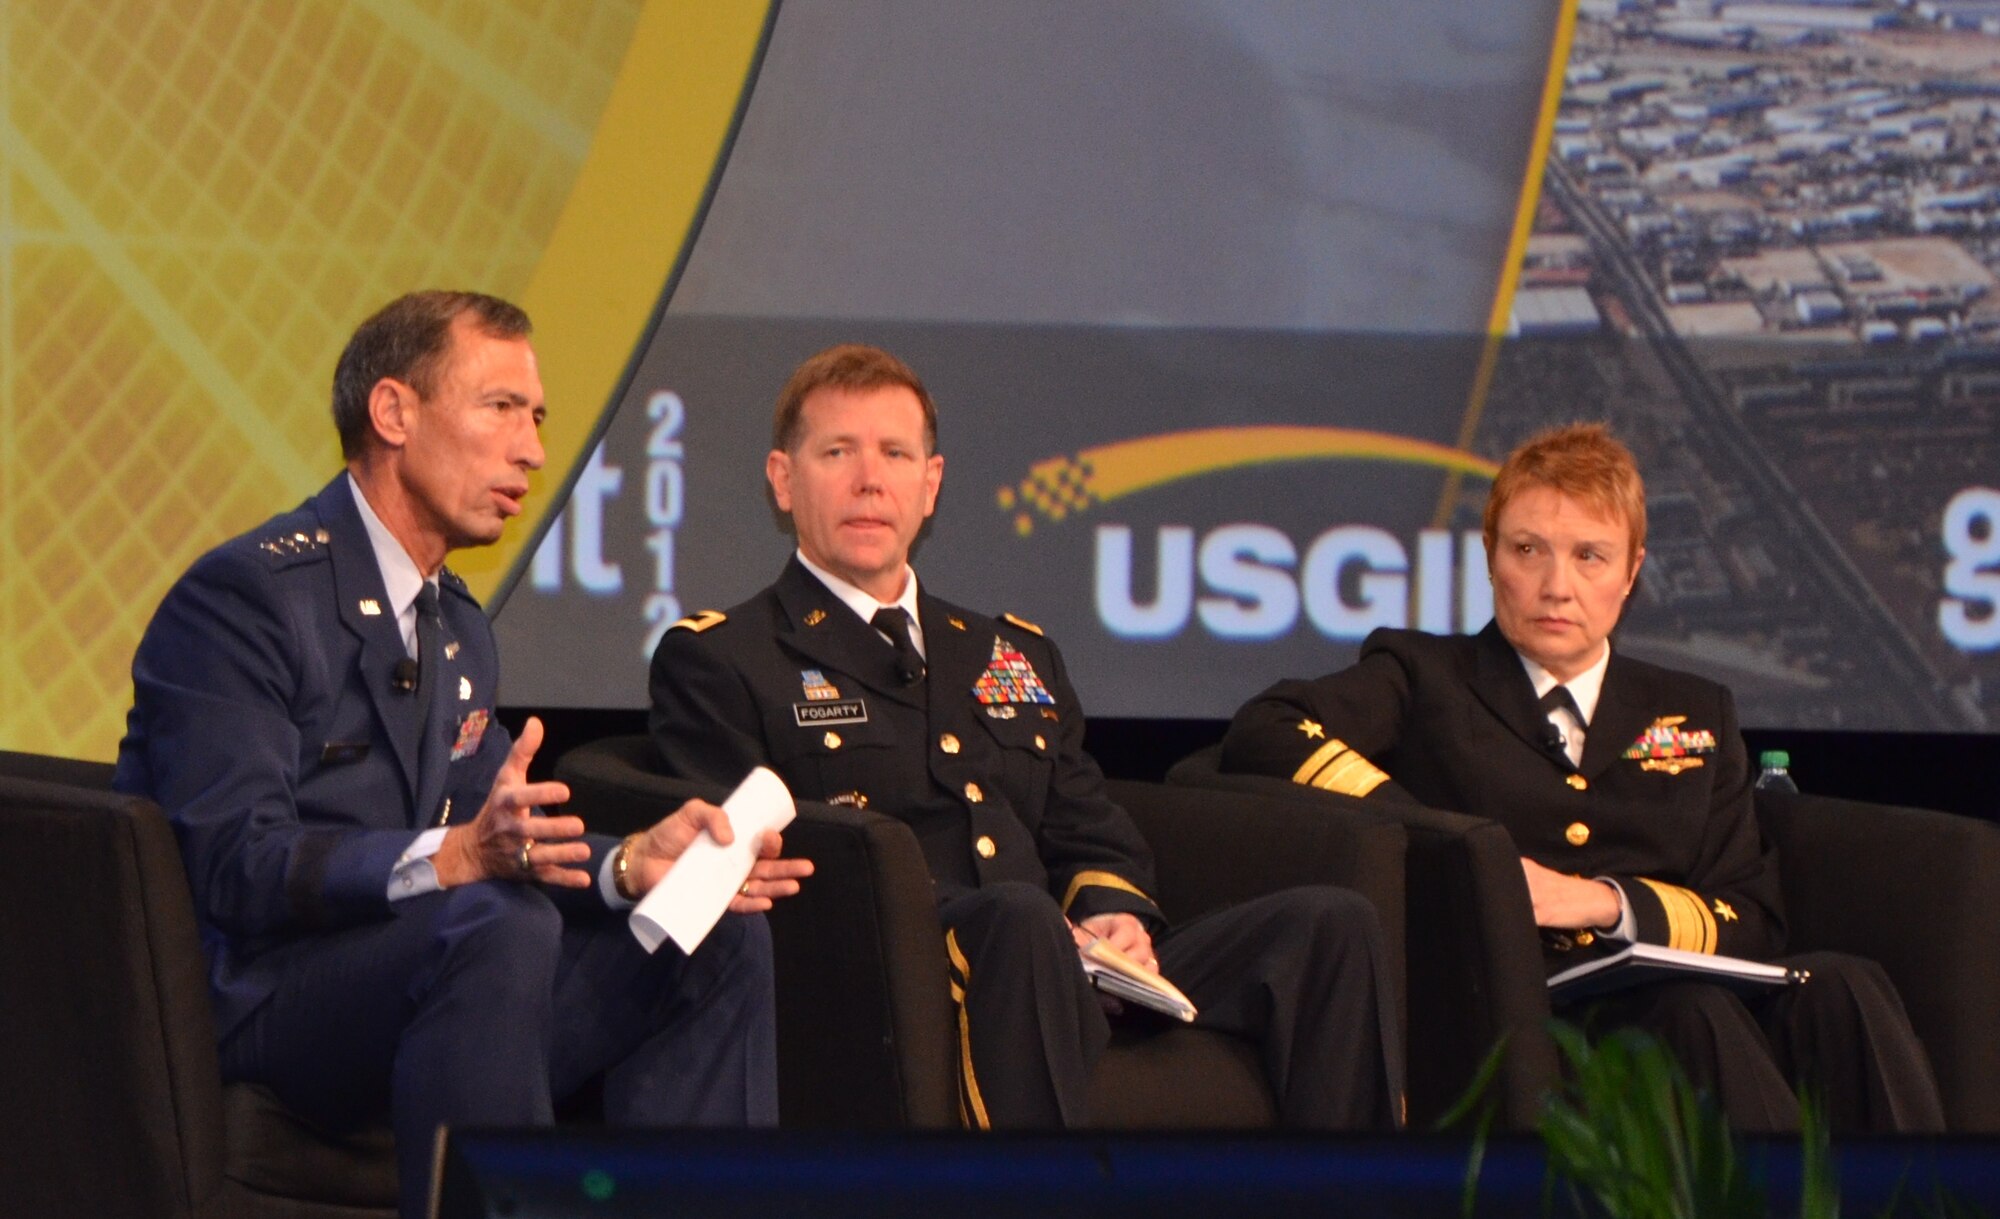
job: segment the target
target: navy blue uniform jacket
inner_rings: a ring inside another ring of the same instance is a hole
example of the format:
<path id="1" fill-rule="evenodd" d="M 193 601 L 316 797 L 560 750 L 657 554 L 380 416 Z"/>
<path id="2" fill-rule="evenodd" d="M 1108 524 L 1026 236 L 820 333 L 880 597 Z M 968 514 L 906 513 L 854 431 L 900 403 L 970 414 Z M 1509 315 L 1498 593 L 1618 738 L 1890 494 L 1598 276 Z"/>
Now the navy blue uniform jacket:
<path id="1" fill-rule="evenodd" d="M 1506 826 L 1521 854 L 1556 871 L 1617 880 L 1632 906 L 1640 941 L 1733 956 L 1768 959 L 1782 952 L 1784 934 L 1776 858 L 1761 838 L 1752 804 L 1752 779 L 1730 692 L 1714 682 L 1612 652 L 1579 766 L 1544 745 L 1548 724 L 1520 658 L 1492 623 L 1476 636 L 1436 636 L 1408 630 L 1378 630 L 1369 636 L 1354 667 L 1316 679 L 1280 681 L 1237 712 L 1224 741 L 1225 770 L 1270 774 L 1377 799 L 1403 794 L 1432 807 L 1488 818 Z"/>
<path id="2" fill-rule="evenodd" d="M 270 994 L 287 961 L 329 931 L 389 917 L 388 887 L 394 864 L 423 828 L 476 815 L 512 742 L 493 719 L 499 662 L 489 622 L 461 581 L 447 571 L 440 578 L 440 656 L 425 658 L 431 711 L 427 739 L 419 743 L 420 695 L 396 689 L 391 675 L 407 654 L 365 529 L 344 473 L 303 505 L 206 553 L 168 592 L 144 635 L 133 664 L 134 701 L 118 760 L 116 787 L 155 799 L 171 817 L 185 860 L 209 962 L 219 1037 L 225 1037 Z M 594 840 L 593 874 L 606 843 Z"/>

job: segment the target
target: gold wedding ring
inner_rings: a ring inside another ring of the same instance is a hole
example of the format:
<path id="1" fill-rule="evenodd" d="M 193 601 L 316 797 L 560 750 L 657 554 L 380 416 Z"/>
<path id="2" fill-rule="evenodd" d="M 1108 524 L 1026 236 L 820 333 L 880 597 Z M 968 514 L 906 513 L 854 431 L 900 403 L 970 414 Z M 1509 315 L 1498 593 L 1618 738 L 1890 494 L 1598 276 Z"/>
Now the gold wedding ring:
<path id="1" fill-rule="evenodd" d="M 530 859 L 529 854 L 535 844 L 533 839 L 526 839 L 523 843 L 517 861 L 517 870 L 524 875 L 533 873 L 533 865 Z"/>

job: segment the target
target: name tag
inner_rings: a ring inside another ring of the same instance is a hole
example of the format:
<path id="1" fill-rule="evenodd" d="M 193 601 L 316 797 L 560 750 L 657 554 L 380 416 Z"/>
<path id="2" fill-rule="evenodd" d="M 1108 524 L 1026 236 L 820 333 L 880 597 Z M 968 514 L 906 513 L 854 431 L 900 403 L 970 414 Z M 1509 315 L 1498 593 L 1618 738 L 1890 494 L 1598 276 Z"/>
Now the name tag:
<path id="1" fill-rule="evenodd" d="M 796 724 L 801 727 L 840 724 L 864 723 L 869 720 L 864 700 L 856 699 L 847 700 L 793 703 Z"/>

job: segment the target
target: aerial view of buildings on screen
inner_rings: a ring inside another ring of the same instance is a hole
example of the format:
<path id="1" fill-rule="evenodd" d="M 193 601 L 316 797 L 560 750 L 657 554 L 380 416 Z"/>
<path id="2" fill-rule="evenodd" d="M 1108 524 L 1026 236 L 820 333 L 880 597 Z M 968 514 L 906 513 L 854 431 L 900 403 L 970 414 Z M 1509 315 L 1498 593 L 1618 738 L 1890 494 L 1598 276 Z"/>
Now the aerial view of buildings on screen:
<path id="1" fill-rule="evenodd" d="M 1738 688 L 1749 722 L 1963 731 L 2000 725 L 2000 673 L 1992 604 L 1965 598 L 2000 562 L 2000 236 L 2000 0 L 1766 0 L 1757 3 L 1581 0 L 1535 221 L 1514 294 L 1510 333 L 1485 416 L 1509 433 L 1556 416 L 1605 415 L 1632 441 L 1648 474 L 1653 536 L 1627 635 L 1635 651 L 1716 672 Z"/>

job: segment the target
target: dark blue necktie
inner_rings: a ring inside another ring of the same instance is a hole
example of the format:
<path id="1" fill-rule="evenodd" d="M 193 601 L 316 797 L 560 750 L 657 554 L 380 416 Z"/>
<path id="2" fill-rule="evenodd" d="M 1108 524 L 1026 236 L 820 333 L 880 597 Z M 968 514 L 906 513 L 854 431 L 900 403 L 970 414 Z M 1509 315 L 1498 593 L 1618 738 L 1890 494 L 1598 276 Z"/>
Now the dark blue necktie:
<path id="1" fill-rule="evenodd" d="M 415 598 L 418 677 L 416 692 L 420 710 L 419 727 L 420 759 L 424 748 L 428 745 L 434 690 L 441 669 L 439 600 L 436 586 L 425 580 Z"/>

